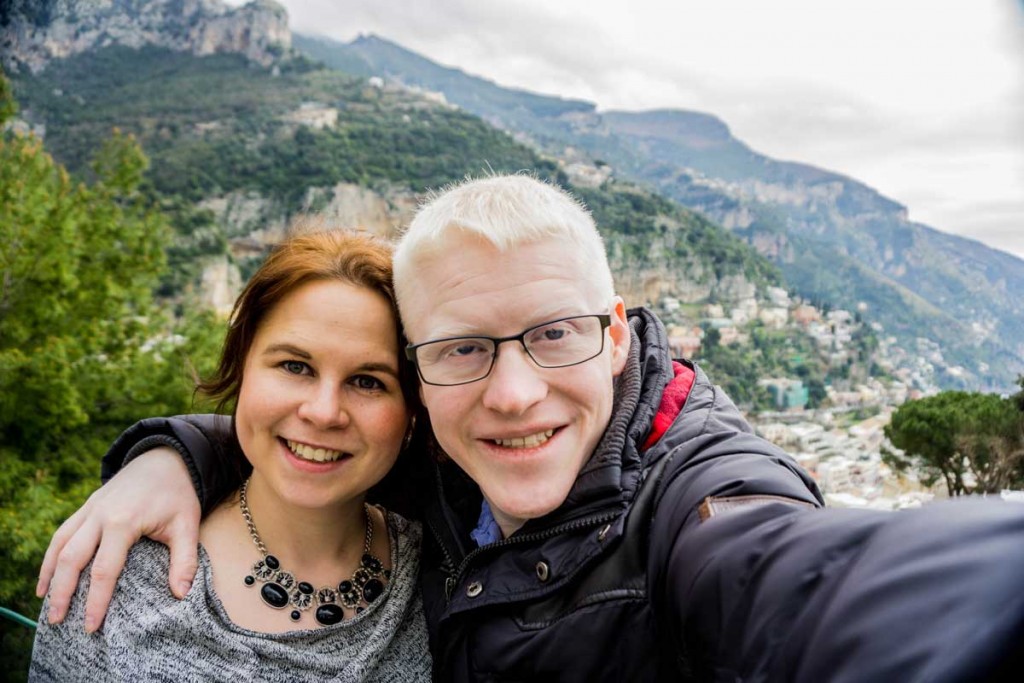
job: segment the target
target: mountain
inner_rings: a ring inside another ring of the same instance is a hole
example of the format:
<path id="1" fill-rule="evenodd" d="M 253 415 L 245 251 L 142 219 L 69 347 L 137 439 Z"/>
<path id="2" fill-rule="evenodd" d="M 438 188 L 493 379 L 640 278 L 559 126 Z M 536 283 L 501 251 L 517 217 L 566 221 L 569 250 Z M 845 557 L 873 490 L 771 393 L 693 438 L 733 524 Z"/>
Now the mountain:
<path id="1" fill-rule="evenodd" d="M 293 44 L 308 55 L 347 71 L 442 93 L 446 99 L 550 153 L 564 154 L 567 148 L 585 153 L 591 161 L 609 165 L 615 176 L 639 182 L 728 228 L 779 266 L 789 286 L 806 299 L 866 310 L 907 348 L 929 349 L 936 342 L 950 370 L 939 380 L 947 386 L 1007 390 L 1024 370 L 1024 260 L 907 219 L 906 208 L 851 178 L 804 164 L 779 161 L 761 155 L 734 137 L 725 123 L 709 114 L 685 111 L 598 112 L 594 104 L 503 88 L 492 82 L 435 63 L 377 36 L 363 36 L 349 43 L 296 35 Z"/>
<path id="2" fill-rule="evenodd" d="M 555 140 L 597 116 L 591 103 L 538 96 L 485 83 L 477 100 L 490 106 L 488 117 L 513 116 L 524 123 L 541 122 L 529 133 L 494 126 L 437 91 L 366 75 L 380 71 L 361 55 L 321 42 L 331 60 L 311 58 L 304 38 L 291 34 L 278 6 L 262 1 L 234 9 L 213 0 L 107 0 L 76 16 L 62 14 L 38 24 L 31 14 L 10 15 L 0 34 L 3 43 L 45 47 L 3 53 L 22 112 L 14 127 L 44 136 L 46 147 L 77 176 L 90 177 L 90 159 L 115 127 L 135 135 L 151 161 L 143 187 L 168 217 L 177 234 L 168 255 L 171 270 L 159 293 L 178 308 L 201 303 L 227 311 L 240 285 L 297 214 L 318 213 L 337 223 L 392 235 L 409 219 L 424 191 L 476 174 L 527 170 L 571 189 L 587 203 L 603 233 L 618 288 L 629 303 L 654 305 L 668 325 L 674 347 L 706 364 L 734 398 L 749 406 L 770 407 L 769 391 L 758 383 L 764 377 L 801 378 L 818 406 L 830 391 L 852 390 L 873 381 L 875 397 L 888 402 L 878 378 L 901 378 L 902 392 L 933 389 L 935 372 L 950 365 L 931 344 L 927 361 L 894 348 L 870 314 L 847 313 L 825 298 L 816 299 L 817 309 L 787 295 L 787 280 L 741 234 L 629 180 L 609 177 L 611 166 Z M 248 17 L 250 30 L 241 41 L 233 31 L 212 40 L 224 18 Z M 416 57 L 422 73 L 442 73 L 455 87 L 477 82 Z M 704 116 L 705 134 L 723 136 L 721 123 Z M 624 136 L 609 133 L 601 138 L 629 150 Z M 361 45 L 387 44 L 368 38 Z"/>
<path id="3" fill-rule="evenodd" d="M 289 47 L 292 37 L 280 7 L 264 1 L 234 9 L 213 0 L 115 0 L 90 6 L 90 12 L 72 16 L 66 0 L 58 0 L 58 13 L 47 25 L 37 26 L 22 13 L 0 30 L 5 42 L 23 46 L 5 54 L 25 122 L 45 136 L 47 148 L 74 172 L 87 174 L 90 156 L 114 126 L 135 134 L 150 158 L 149 185 L 170 212 L 179 233 L 178 250 L 172 255 L 176 276 L 164 290 L 177 293 L 207 269 L 206 261 L 230 251 L 240 276 L 225 273 L 220 260 L 213 270 L 225 291 L 224 277 L 236 282 L 260 256 L 262 246 L 279 238 L 291 216 L 304 211 L 328 212 L 338 219 L 392 235 L 412 212 L 421 192 L 482 172 L 515 172 L 525 168 L 568 185 L 558 165 L 475 116 L 415 90 L 384 87 L 314 62 Z M 669 296 L 686 301 L 713 295 L 727 302 L 734 293 L 781 284 L 777 270 L 739 239 L 697 215 L 625 182 L 598 189 L 581 188 L 601 225 L 622 282 L 639 303 L 649 296 Z M 251 17 L 247 42 L 209 39 L 225 18 Z M 253 46 L 277 45 L 269 63 Z M 231 301 L 226 290 L 217 305 Z"/>

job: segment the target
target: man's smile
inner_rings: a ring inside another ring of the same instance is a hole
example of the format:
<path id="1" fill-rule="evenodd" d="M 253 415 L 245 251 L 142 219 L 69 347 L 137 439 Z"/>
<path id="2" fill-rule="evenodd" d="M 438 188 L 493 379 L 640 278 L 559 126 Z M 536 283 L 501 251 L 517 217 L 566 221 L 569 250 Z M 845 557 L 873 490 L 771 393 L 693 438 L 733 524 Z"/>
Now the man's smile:
<path id="1" fill-rule="evenodd" d="M 492 439 L 493 443 L 500 446 L 508 448 L 531 448 L 539 446 L 546 442 L 551 438 L 555 431 L 553 428 L 546 430 L 520 437 Z"/>

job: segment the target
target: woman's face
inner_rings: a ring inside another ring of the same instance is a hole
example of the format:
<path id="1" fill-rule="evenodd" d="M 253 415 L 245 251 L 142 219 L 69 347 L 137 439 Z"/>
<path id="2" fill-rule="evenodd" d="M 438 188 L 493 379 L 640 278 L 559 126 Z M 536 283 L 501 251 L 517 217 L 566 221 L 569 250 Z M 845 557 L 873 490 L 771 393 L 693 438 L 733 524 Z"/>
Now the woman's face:
<path id="1" fill-rule="evenodd" d="M 282 299 L 262 321 L 247 356 L 235 416 L 239 443 L 254 469 L 254 477 L 273 491 L 282 503 L 311 509 L 360 501 L 367 489 L 379 482 L 395 463 L 409 419 L 398 377 L 398 348 L 396 322 L 383 294 L 341 281 L 319 281 L 303 285 Z"/>

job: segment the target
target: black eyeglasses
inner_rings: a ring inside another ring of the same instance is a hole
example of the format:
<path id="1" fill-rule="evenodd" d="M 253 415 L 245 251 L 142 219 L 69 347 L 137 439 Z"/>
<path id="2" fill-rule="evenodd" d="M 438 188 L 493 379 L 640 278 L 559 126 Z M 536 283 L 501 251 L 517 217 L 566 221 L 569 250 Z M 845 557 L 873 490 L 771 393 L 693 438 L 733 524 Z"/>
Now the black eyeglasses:
<path id="1" fill-rule="evenodd" d="M 408 346 L 405 351 L 407 358 L 415 363 L 421 380 L 427 384 L 442 386 L 460 385 L 482 380 L 490 374 L 502 342 L 518 341 L 535 364 L 543 368 L 567 367 L 585 362 L 602 354 L 605 339 L 604 330 L 610 326 L 611 317 L 608 313 L 568 317 L 545 322 L 527 329 L 519 334 L 506 337 L 469 336 L 445 338 Z"/>

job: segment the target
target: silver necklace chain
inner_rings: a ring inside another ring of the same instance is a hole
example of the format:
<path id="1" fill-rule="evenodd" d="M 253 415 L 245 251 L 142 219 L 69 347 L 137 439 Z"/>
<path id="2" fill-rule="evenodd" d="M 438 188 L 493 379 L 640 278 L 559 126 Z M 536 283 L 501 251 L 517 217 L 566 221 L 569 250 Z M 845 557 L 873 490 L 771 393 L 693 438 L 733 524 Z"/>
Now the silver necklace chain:
<path id="1" fill-rule="evenodd" d="M 247 492 L 251 477 L 243 483 L 240 492 L 240 506 L 242 515 L 246 523 L 250 536 L 261 555 L 265 556 L 269 554 L 267 549 L 259 534 L 252 517 L 247 498 Z M 369 553 L 371 548 L 373 533 L 373 528 L 368 505 L 364 503 L 364 513 L 366 521 L 366 527 L 363 548 L 363 553 Z"/>

